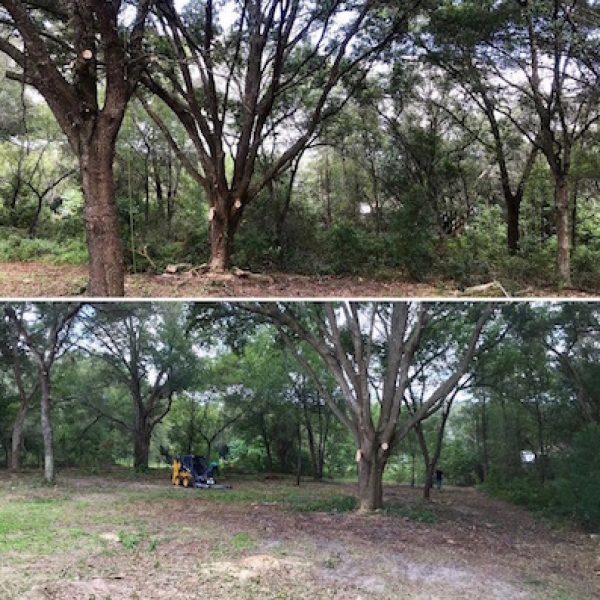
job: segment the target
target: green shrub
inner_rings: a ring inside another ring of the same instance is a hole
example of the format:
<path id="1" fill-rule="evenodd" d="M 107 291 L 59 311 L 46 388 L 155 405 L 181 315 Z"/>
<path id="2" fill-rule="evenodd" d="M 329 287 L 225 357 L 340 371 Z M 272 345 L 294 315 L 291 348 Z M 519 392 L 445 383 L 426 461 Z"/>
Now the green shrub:
<path id="1" fill-rule="evenodd" d="M 348 223 L 341 223 L 333 226 L 327 233 L 326 244 L 329 268 L 333 274 L 353 274 L 368 273 L 382 264 L 385 253 L 385 239 L 358 226 Z"/>
<path id="2" fill-rule="evenodd" d="M 448 241 L 445 269 L 451 277 L 461 284 L 467 286 L 473 285 L 495 278 L 497 266 L 508 254 L 505 248 L 505 233 L 502 225 L 503 218 L 499 207 L 494 206 L 485 209 L 480 213 L 462 234 Z"/>
<path id="3" fill-rule="evenodd" d="M 600 530 L 600 462 L 598 452 L 600 445 L 600 426 L 592 423 L 575 436 L 570 454 L 564 465 L 565 477 L 573 503 L 572 509 L 576 519 L 589 529 Z"/>
<path id="4" fill-rule="evenodd" d="M 500 280 L 511 293 L 524 285 L 545 286 L 555 284 L 556 270 L 555 266 L 556 240 L 551 239 L 542 244 L 538 240 L 524 235 L 521 240 L 521 247 L 518 254 L 512 255 L 508 251 L 506 239 L 506 228 L 500 207 L 492 206 L 484 209 L 460 236 L 450 239 L 447 244 L 445 259 L 441 269 L 461 285 L 470 286 L 494 280 Z"/>
<path id="5" fill-rule="evenodd" d="M 340 513 L 354 511 L 357 507 L 357 501 L 354 496 L 340 495 L 327 498 L 321 498 L 309 499 L 301 497 L 290 497 L 290 503 L 294 510 L 301 512 L 321 512 Z"/>
<path id="6" fill-rule="evenodd" d="M 265 231 L 250 229 L 241 230 L 235 239 L 234 254 L 232 258 L 234 264 L 243 269 L 248 269 L 252 271 L 261 271 L 265 269 L 270 269 L 277 264 L 280 250 L 277 246 L 275 241 L 271 235 Z"/>
<path id="7" fill-rule="evenodd" d="M 400 268 L 417 280 L 422 280 L 436 268 L 437 260 L 437 253 L 435 245 L 436 234 L 434 228 L 433 217 L 429 211 L 424 209 L 428 205 L 411 202 L 404 206 L 395 213 L 391 220 L 390 229 L 387 235 L 386 252 L 388 265 Z"/>
<path id="8" fill-rule="evenodd" d="M 586 246 L 578 246 L 573 253 L 572 258 L 573 282 L 577 287 L 597 290 L 600 286 L 600 249 Z"/>
<path id="9" fill-rule="evenodd" d="M 57 263 L 82 264 L 87 261 L 87 249 L 84 241 L 80 239 L 72 239 L 63 241 L 37 238 L 29 238 L 12 232 L 5 238 L 0 241 L 0 261 L 44 261 Z"/>
<path id="10" fill-rule="evenodd" d="M 385 513 L 394 516 L 398 516 L 415 522 L 432 524 L 437 522 L 437 517 L 434 512 L 421 506 L 398 504 L 391 504 L 385 508 Z"/>

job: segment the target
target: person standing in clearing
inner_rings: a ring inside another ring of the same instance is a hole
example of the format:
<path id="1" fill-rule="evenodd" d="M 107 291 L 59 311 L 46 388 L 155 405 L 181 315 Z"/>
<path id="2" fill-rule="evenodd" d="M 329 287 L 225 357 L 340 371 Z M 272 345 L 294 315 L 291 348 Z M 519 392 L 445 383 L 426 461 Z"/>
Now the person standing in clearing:
<path id="1" fill-rule="evenodd" d="M 436 473 L 436 485 L 438 490 L 441 491 L 443 482 L 443 471 L 439 469 L 437 469 L 435 475 Z"/>

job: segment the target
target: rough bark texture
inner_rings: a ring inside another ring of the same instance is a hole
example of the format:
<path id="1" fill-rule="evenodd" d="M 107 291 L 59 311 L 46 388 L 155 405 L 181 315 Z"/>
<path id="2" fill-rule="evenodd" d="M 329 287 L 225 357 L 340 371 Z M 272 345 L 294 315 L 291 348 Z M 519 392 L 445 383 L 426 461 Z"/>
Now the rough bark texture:
<path id="1" fill-rule="evenodd" d="M 44 365 L 39 368 L 39 376 L 41 395 L 41 422 L 44 450 L 44 474 L 45 480 L 49 483 L 53 483 L 55 479 L 55 473 L 53 445 L 53 432 L 51 420 L 51 413 L 52 405 L 50 375 Z"/>
<path id="2" fill-rule="evenodd" d="M 35 88 L 44 98 L 69 142 L 80 163 L 85 206 L 86 233 L 90 260 L 90 274 L 89 293 L 98 296 L 124 296 L 122 252 L 114 198 L 114 183 L 112 169 L 116 138 L 130 98 L 134 92 L 146 64 L 143 47 L 145 22 L 150 8 L 150 0 L 137 0 L 127 36 L 123 36 L 123 23 L 119 22 L 123 2 L 107 2 L 103 0 L 76 0 L 39 6 L 48 22 L 57 19 L 70 23 L 64 34 L 64 47 L 73 49 L 70 54 L 72 78 L 66 79 L 40 24 L 44 20 L 32 18 L 30 3 L 19 0 L 2 0 L 0 4 L 8 13 L 20 38 L 16 44 L 0 39 L 0 50 L 10 56 L 23 72 L 16 77 Z"/>
<path id="3" fill-rule="evenodd" d="M 87 243 L 89 254 L 89 271 L 90 275 L 88 293 L 92 296 L 106 297 L 124 295 L 124 275 L 123 252 L 115 199 L 115 188 L 113 174 L 113 166 L 114 144 L 95 139 L 94 147 L 86 148 L 80 159 L 82 186 L 85 198 L 84 213 Z"/>
<path id="4" fill-rule="evenodd" d="M 556 182 L 556 211 L 557 249 L 557 265 L 560 282 L 560 284 L 566 287 L 571 287 L 570 241 L 569 196 L 569 187 L 566 178 L 558 178 Z"/>
<path id="5" fill-rule="evenodd" d="M 376 510 L 383 508 L 383 475 L 386 463 L 386 460 L 381 458 L 375 452 L 369 455 L 363 454 L 358 464 L 359 496 L 359 510 L 364 512 Z"/>
<path id="6" fill-rule="evenodd" d="M 212 273 L 222 273 L 228 271 L 231 265 L 232 244 L 234 233 L 225 219 L 215 218 L 211 221 L 210 230 L 210 255 L 209 268 Z"/>
<path id="7" fill-rule="evenodd" d="M 147 470 L 149 466 L 149 460 L 150 442 L 151 436 L 142 423 L 140 423 L 140 428 L 135 430 L 134 435 L 134 468 L 137 470 Z"/>
<path id="8" fill-rule="evenodd" d="M 23 431 L 28 409 L 28 405 L 21 404 L 13 425 L 11 439 L 11 446 L 10 467 L 13 472 L 19 471 L 21 468 L 21 463 L 23 448 Z"/>

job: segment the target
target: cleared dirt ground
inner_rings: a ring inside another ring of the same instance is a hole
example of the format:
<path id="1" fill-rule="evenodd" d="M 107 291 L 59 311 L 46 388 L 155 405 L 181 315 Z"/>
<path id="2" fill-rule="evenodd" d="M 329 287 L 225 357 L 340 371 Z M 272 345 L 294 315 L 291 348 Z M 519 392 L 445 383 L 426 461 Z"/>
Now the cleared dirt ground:
<path id="1" fill-rule="evenodd" d="M 322 298 L 327 297 L 378 297 L 387 298 L 410 297 L 465 297 L 453 282 L 417 283 L 402 280 L 380 281 L 357 277 L 317 276 L 313 277 L 274 272 L 259 278 L 232 277 L 216 279 L 205 276 L 193 276 L 188 274 L 166 275 L 140 274 L 126 276 L 126 297 L 152 297 L 209 298 L 250 297 Z M 87 266 L 60 265 L 38 262 L 0 263 L 0 297 L 11 298 L 59 297 L 84 295 L 87 278 Z M 591 293 L 574 290 L 558 291 L 552 288 L 525 288 L 514 292 L 515 297 L 593 297 Z M 503 295 L 497 288 L 480 295 L 493 296 Z"/>
<path id="2" fill-rule="evenodd" d="M 95 477 L 75 471 L 63 473 L 56 488 L 39 485 L 37 476 L 14 477 L 0 472 L 0 598 L 25 600 L 219 598 L 454 599 L 545 599 L 564 600 L 600 597 L 600 541 L 575 529 L 552 529 L 524 511 L 470 489 L 450 489 L 437 493 L 430 504 L 421 503 L 418 490 L 400 486 L 386 488 L 388 511 L 371 515 L 317 511 L 319 501 L 335 505 L 355 491 L 351 484 L 305 482 L 299 489 L 287 480 L 230 479 L 233 489 L 221 492 L 170 488 L 166 472 L 133 478 L 122 471 Z"/>

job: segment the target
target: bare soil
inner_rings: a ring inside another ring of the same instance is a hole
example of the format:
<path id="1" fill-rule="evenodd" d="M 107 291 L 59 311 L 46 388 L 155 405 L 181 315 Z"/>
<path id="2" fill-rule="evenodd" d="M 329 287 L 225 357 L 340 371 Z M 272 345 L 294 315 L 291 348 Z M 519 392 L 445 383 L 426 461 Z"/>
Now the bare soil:
<path id="1" fill-rule="evenodd" d="M 173 275 L 131 274 L 126 277 L 126 296 L 148 298 L 230 298 L 235 297 L 286 298 L 376 297 L 381 298 L 416 297 L 468 297 L 452 281 L 439 281 L 431 283 L 417 283 L 400 279 L 382 281 L 358 277 L 322 276 L 306 276 L 274 272 L 261 277 L 243 277 L 229 276 L 216 278 L 206 275 L 177 274 Z M 87 266 L 61 265 L 40 262 L 0 262 L 0 297 L 12 298 L 59 297 L 84 296 L 87 279 Z M 558 290 L 551 288 L 528 288 L 518 291 L 515 295 L 521 297 L 593 297 L 594 294 L 576 290 Z M 497 291 L 490 295 L 497 295 Z"/>
<path id="2" fill-rule="evenodd" d="M 600 597 L 600 541 L 590 535 L 572 528 L 554 529 L 534 518 L 530 513 L 471 489 L 449 489 L 436 493 L 431 502 L 423 505 L 419 490 L 401 486 L 386 487 L 386 503 L 396 507 L 409 507 L 435 517 L 428 522 L 384 512 L 377 514 L 297 512 L 286 499 L 296 494 L 308 498 L 355 493 L 354 484 L 304 482 L 298 489 L 288 480 L 229 480 L 234 488 L 230 492 L 172 489 L 165 474 L 129 480 L 108 475 L 96 477 L 73 472 L 61 475 L 57 488 L 43 487 L 0 473 L 0 510 L 27 501 L 54 502 L 63 508 L 51 525 L 52 537 L 44 548 L 5 551 L 0 528 L 0 598 L 27 600 L 221 598 L 273 599 L 277 598 L 396 599 L 535 599 L 574 600 Z"/>

